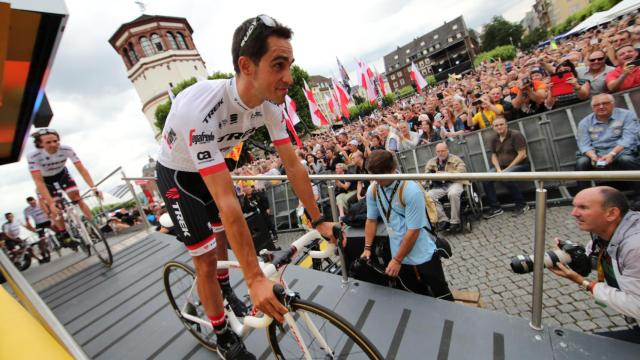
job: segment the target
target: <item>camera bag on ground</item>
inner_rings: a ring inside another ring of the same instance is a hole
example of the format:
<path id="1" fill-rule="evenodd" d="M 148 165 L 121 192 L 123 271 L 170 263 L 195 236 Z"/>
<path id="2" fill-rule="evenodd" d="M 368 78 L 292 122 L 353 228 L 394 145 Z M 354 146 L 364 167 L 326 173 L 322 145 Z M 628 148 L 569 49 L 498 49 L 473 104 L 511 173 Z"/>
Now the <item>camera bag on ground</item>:
<path id="1" fill-rule="evenodd" d="M 452 249 L 450 243 L 445 239 L 437 235 L 434 229 L 434 226 L 437 222 L 437 213 L 436 206 L 434 202 L 420 183 L 415 182 L 422 192 L 424 197 L 425 205 L 425 209 L 429 226 L 425 226 L 424 228 L 428 233 L 432 235 L 435 240 L 436 247 L 436 251 L 441 258 L 449 259 L 452 255 Z M 406 206 L 403 197 L 404 188 L 406 187 L 407 181 L 402 181 L 398 190 L 398 196 L 400 204 L 403 208 Z M 373 187 L 372 192 L 374 201 L 378 201 L 378 184 L 376 182 L 372 184 Z M 404 215 L 392 208 L 396 213 L 404 218 Z"/>

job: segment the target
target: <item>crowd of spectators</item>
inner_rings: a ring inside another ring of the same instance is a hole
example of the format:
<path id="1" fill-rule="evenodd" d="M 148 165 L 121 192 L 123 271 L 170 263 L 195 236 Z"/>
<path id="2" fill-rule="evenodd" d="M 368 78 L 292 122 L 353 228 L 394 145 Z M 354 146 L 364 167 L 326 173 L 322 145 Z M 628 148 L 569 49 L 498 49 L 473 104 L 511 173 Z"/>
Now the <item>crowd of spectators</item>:
<path id="1" fill-rule="evenodd" d="M 607 24 L 526 52 L 519 52 L 511 62 L 495 59 L 483 62 L 467 74 L 450 76 L 448 80 L 410 97 L 398 100 L 390 106 L 378 109 L 368 116 L 344 121 L 342 128 L 324 130 L 303 138 L 303 146 L 296 152 L 310 174 L 365 172 L 364 163 L 373 150 L 405 151 L 424 144 L 446 142 L 468 132 L 493 127 L 494 120 L 504 118 L 507 122 L 590 99 L 599 94 L 617 92 L 640 86 L 640 68 L 638 64 L 640 44 L 640 19 L 635 12 Z M 614 161 L 628 160 L 627 156 L 637 157 L 637 134 L 630 140 L 625 135 L 625 148 L 614 152 L 617 122 L 613 121 L 603 126 L 614 128 L 604 140 L 609 145 L 595 151 L 586 144 L 601 134 L 587 134 L 579 140 L 581 154 L 593 163 L 586 165 L 584 158 L 579 161 L 576 169 L 604 168 L 598 160 L 608 160 L 608 165 L 613 165 Z M 491 164 L 495 171 L 526 171 L 529 165 L 523 144 L 526 140 L 517 132 L 513 153 Z M 237 175 L 284 175 L 281 160 L 274 155 L 267 155 L 233 171 Z M 337 204 L 340 216 L 344 216 L 350 204 L 363 199 L 363 182 L 336 181 Z M 519 209 L 526 209 L 521 196 L 514 184 L 506 184 Z M 248 185 L 259 191 L 265 188 L 267 182 L 253 181 Z M 493 148 L 501 152 L 503 139 L 498 136 Z M 491 207 L 496 210 L 499 206 L 495 197 L 491 195 Z M 494 195 L 493 184 L 484 184 L 489 194 Z M 625 120 L 626 134 L 637 129 L 628 127 L 629 120 Z M 622 116 L 618 108 L 610 117 Z M 639 162 L 634 161 L 629 170 Z M 237 186 L 239 190 L 247 183 Z M 515 161 L 516 165 L 504 162 Z"/>

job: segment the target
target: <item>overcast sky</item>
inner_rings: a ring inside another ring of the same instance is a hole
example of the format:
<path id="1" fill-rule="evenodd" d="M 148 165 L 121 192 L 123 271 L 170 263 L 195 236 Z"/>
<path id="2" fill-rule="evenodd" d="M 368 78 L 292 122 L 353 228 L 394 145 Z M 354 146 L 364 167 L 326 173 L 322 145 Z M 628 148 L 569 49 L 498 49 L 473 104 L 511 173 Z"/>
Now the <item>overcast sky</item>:
<path id="1" fill-rule="evenodd" d="M 432 0 L 389 0 L 343 1 L 327 0 L 320 2 L 246 0 L 238 1 L 184 0 L 180 1 L 146 0 L 146 14 L 184 17 L 191 23 L 195 43 L 210 73 L 216 71 L 233 72 L 230 52 L 232 32 L 243 20 L 263 13 L 268 14 L 294 30 L 292 41 L 296 63 L 313 75 L 333 76 L 338 74 L 335 60 L 338 56 L 349 72 L 355 71 L 354 57 L 361 58 L 383 71 L 383 55 L 442 24 L 463 14 L 468 27 L 478 30 L 494 16 L 502 14 L 508 21 L 520 21 L 530 9 L 535 0 L 512 1 L 496 0 L 461 0 L 448 3 Z M 108 43 L 108 39 L 122 23 L 131 21 L 141 14 L 139 7 L 131 0 L 94 1 L 66 0 L 70 16 L 58 50 L 46 89 L 55 116 L 50 126 L 60 131 L 62 143 L 73 147 L 96 181 L 121 165 L 129 176 L 141 176 L 141 169 L 150 155 L 155 156 L 158 146 L 146 119 L 141 111 L 140 99 L 128 79 L 121 58 Z M 34 149 L 33 144 L 28 142 L 20 162 L 0 167 L 0 192 L 3 196 L 1 211 L 21 214 L 27 196 L 34 195 L 34 186 L 26 165 L 25 154 Z M 87 188 L 72 165 L 67 164 L 81 189 Z M 100 188 L 108 190 L 121 183 L 115 177 Z"/>

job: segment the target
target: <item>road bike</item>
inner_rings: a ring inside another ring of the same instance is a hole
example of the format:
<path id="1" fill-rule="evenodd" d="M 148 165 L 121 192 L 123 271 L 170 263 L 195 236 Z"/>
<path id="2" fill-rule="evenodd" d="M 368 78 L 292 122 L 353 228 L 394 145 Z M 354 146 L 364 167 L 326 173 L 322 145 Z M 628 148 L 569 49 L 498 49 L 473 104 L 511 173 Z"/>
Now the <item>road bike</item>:
<path id="1" fill-rule="evenodd" d="M 94 253 L 105 266 L 110 267 L 113 263 L 113 256 L 107 240 L 101 231 L 93 222 L 88 220 L 82 216 L 82 212 L 76 201 L 71 201 L 63 192 L 59 192 L 57 199 L 58 206 L 61 210 L 66 230 L 70 237 L 78 242 L 81 249 L 90 257 Z"/>
<path id="2" fill-rule="evenodd" d="M 324 306 L 302 299 L 299 294 L 288 288 L 282 276 L 286 267 L 298 253 L 309 246 L 313 246 L 323 241 L 321 235 L 313 229 L 297 239 L 288 249 L 277 251 L 263 250 L 260 254 L 260 267 L 268 278 L 278 283 L 274 288 L 274 293 L 288 309 L 284 323 L 280 324 L 265 315 L 259 316 L 253 314 L 237 318 L 225 300 L 225 309 L 231 329 L 240 336 L 246 335 L 252 329 L 266 329 L 269 344 L 276 359 L 383 359 L 376 347 L 360 332 L 339 315 Z M 206 315 L 196 290 L 197 277 L 193 268 L 181 262 L 171 261 L 164 265 L 163 280 L 165 290 L 174 311 L 187 330 L 207 349 L 216 351 L 216 338 L 211 324 Z M 322 251 L 309 251 L 309 257 L 321 259 L 334 255 L 335 245 L 327 244 Z M 238 261 L 218 261 L 218 269 L 241 269 Z M 333 232 L 339 240 L 341 237 L 341 228 L 337 225 Z"/>

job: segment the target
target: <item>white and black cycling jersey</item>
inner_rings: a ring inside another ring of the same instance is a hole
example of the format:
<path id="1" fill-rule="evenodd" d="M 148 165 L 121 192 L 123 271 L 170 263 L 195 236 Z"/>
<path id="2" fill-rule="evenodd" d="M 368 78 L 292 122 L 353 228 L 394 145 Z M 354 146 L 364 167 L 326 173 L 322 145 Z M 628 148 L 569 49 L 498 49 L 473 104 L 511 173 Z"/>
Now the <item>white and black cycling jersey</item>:
<path id="1" fill-rule="evenodd" d="M 163 129 L 161 145 L 158 161 L 166 167 L 175 170 L 190 172 L 199 172 L 203 176 L 226 169 L 224 157 L 234 146 L 250 137 L 260 126 L 266 125 L 272 142 L 276 145 L 290 142 L 281 110 L 278 106 L 266 101 L 254 108 L 248 108 L 239 97 L 235 78 L 225 80 L 211 80 L 201 81 L 184 90 L 175 98 Z"/>
<path id="2" fill-rule="evenodd" d="M 29 153 L 27 157 L 30 173 L 39 173 L 45 177 L 52 176 L 60 173 L 65 167 L 67 159 L 71 159 L 72 163 L 79 163 L 81 162 L 72 148 L 66 145 L 60 145 L 57 151 L 50 155 L 45 149 L 41 148 L 35 150 Z"/>
<path id="3" fill-rule="evenodd" d="M 41 207 L 37 205 L 33 206 L 28 206 L 23 210 L 25 221 L 30 217 L 34 220 L 35 224 L 39 224 L 44 223 L 50 221 L 49 217 L 45 214 Z"/>
<path id="4" fill-rule="evenodd" d="M 10 223 L 9 222 L 5 222 L 2 226 L 2 232 L 6 234 L 9 238 L 15 240 L 15 239 L 19 239 L 20 233 L 20 224 L 17 223 L 17 221 L 14 221 Z"/>

